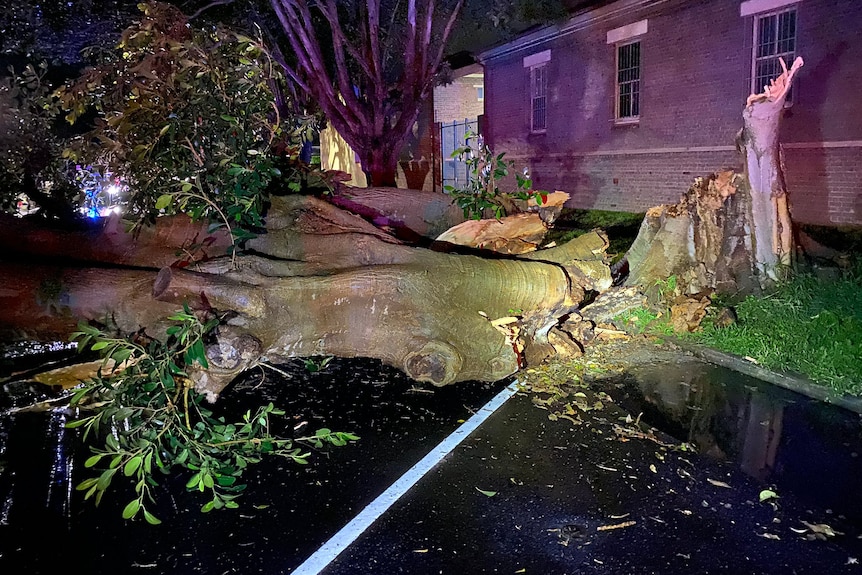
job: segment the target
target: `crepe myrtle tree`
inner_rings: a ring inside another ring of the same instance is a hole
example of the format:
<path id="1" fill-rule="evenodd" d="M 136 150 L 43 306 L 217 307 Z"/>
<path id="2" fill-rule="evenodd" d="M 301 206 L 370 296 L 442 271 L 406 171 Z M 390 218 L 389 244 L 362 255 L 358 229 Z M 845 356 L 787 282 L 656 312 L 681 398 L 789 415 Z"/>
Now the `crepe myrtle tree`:
<path id="1" fill-rule="evenodd" d="M 463 0 L 408 0 L 404 2 L 385 0 L 352 0 L 347 2 L 332 0 L 271 0 L 271 4 L 285 33 L 293 54 L 292 60 L 282 59 L 282 64 L 290 77 L 316 100 L 332 125 L 358 154 L 364 171 L 369 175 L 370 184 L 376 186 L 394 186 L 399 153 L 418 116 L 421 104 L 430 94 L 444 54 L 445 45 L 461 10 Z"/>

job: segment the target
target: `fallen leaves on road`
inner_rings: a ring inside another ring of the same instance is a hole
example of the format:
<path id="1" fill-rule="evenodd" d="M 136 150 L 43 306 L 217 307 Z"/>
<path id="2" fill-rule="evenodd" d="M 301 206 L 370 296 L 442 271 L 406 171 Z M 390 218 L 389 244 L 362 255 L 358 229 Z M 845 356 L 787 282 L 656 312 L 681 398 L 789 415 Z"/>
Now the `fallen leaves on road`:
<path id="1" fill-rule="evenodd" d="M 825 540 L 830 537 L 834 537 L 838 535 L 843 535 L 844 533 L 835 530 L 827 524 L 813 524 L 803 520 L 800 521 L 810 530 L 810 533 L 806 533 L 806 538 L 812 540 L 816 539 Z"/>

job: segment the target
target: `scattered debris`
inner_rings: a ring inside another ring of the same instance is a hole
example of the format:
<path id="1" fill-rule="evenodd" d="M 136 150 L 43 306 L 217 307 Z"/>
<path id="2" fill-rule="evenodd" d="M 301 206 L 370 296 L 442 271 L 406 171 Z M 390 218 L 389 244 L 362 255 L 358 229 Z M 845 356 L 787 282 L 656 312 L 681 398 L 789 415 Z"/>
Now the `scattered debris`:
<path id="1" fill-rule="evenodd" d="M 766 533 L 758 534 L 758 536 L 768 539 L 773 540 L 780 540 L 780 536 L 771 533 L 765 532 Z"/>
<path id="2" fill-rule="evenodd" d="M 708 297 L 704 296 L 699 299 L 689 298 L 685 298 L 671 306 L 671 324 L 676 332 L 682 333 L 689 332 L 693 332 L 699 329 L 701 322 L 706 315 L 706 311 L 711 302 Z"/>
<path id="3" fill-rule="evenodd" d="M 693 448 L 685 443 L 677 444 L 663 441 L 656 437 L 652 429 L 646 432 L 620 425 L 614 423 L 613 430 L 621 440 L 638 439 L 643 439 L 651 441 L 663 447 L 671 449 L 691 450 Z"/>
<path id="4" fill-rule="evenodd" d="M 597 339 L 603 340 L 622 339 L 627 339 L 631 337 L 629 333 L 625 331 L 615 329 L 611 327 L 600 327 L 598 326 L 594 328 L 594 332 Z"/>
<path id="5" fill-rule="evenodd" d="M 564 546 L 568 546 L 572 540 L 583 538 L 585 534 L 585 530 L 580 526 L 573 524 L 569 524 L 559 528 L 554 528 L 546 530 L 551 533 L 557 533 L 559 538 L 559 543 Z"/>
<path id="6" fill-rule="evenodd" d="M 835 530 L 827 524 L 813 524 L 803 520 L 800 521 L 810 530 L 810 533 L 806 533 L 806 539 L 813 540 L 817 539 L 822 540 L 829 539 L 827 538 L 845 534 Z"/>
<path id="7" fill-rule="evenodd" d="M 636 521 L 632 520 L 616 524 L 609 525 L 605 525 L 597 527 L 597 531 L 615 530 L 616 529 L 626 528 L 635 525 Z"/>

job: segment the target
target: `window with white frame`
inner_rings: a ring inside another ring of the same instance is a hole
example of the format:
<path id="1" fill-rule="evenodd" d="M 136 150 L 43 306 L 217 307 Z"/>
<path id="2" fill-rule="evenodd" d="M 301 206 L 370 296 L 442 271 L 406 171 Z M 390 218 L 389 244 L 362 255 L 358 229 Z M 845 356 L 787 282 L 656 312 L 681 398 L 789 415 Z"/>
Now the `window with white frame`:
<path id="1" fill-rule="evenodd" d="M 614 121 L 621 124 L 638 122 L 641 110 L 641 83 L 642 75 L 641 40 L 647 34 L 649 27 L 649 21 L 645 19 L 607 31 L 606 41 L 609 46 L 613 46 L 615 57 L 614 110 Z"/>
<path id="2" fill-rule="evenodd" d="M 623 44 L 617 45 L 616 50 L 616 108 L 615 119 L 624 121 L 637 120 L 640 114 L 641 48 L 640 40 Z"/>
<path id="3" fill-rule="evenodd" d="M 530 67 L 531 120 L 531 132 L 544 132 L 547 127 L 547 79 L 548 67 L 546 62 L 542 64 Z"/>
<path id="4" fill-rule="evenodd" d="M 776 12 L 755 16 L 754 28 L 753 80 L 752 93 L 760 93 L 770 82 L 782 73 L 782 69 L 779 59 L 783 59 L 789 69 L 796 55 L 796 6 Z M 786 97 L 788 103 L 792 101 L 792 92 Z"/>

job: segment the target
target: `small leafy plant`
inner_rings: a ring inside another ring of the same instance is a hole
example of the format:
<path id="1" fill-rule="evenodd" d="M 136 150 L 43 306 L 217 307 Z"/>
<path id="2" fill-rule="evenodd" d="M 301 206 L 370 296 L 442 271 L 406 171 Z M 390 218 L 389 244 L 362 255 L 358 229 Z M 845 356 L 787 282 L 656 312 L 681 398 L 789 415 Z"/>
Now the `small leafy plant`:
<path id="1" fill-rule="evenodd" d="M 658 303 L 668 305 L 673 299 L 675 297 L 679 295 L 679 290 L 678 279 L 676 275 L 672 275 L 665 279 L 656 279 L 653 286 Z"/>
<path id="2" fill-rule="evenodd" d="M 271 419 L 285 414 L 271 403 L 245 413 L 239 422 L 230 423 L 205 406 L 203 395 L 196 392 L 188 373 L 192 366 L 208 367 L 204 341 L 219 324 L 217 316 L 202 321 L 185 305 L 182 311 L 168 318 L 176 323 L 166 330 L 169 336 L 165 343 L 140 335 L 129 339 L 113 337 L 96 327 L 81 323 L 73 336 L 81 350 L 87 349 L 100 352 L 105 360 L 97 376 L 76 391 L 71 401 L 73 406 L 95 410 L 93 414 L 69 423 L 67 427 L 83 429 L 85 441 L 89 436 L 101 445 L 91 447 L 93 455 L 85 461 L 85 468 L 98 470 L 97 475 L 84 480 L 75 488 L 98 505 L 116 477 L 125 477 L 133 483 L 135 495 L 122 511 L 124 519 L 132 519 L 141 513 L 148 523 L 157 525 L 161 521 L 147 509 L 159 474 L 167 475 L 176 467 L 191 471 L 186 489 L 209 494 L 201 511 L 238 507 L 236 499 L 246 486 L 239 482 L 245 469 L 266 455 L 280 456 L 306 465 L 310 448 L 319 449 L 325 445 L 342 446 L 359 439 L 355 434 L 319 429 L 311 436 L 287 439 L 275 436 L 271 430 Z"/>
<path id="3" fill-rule="evenodd" d="M 316 373 L 320 373 L 326 369 L 333 358 L 332 356 L 327 356 L 319 360 L 312 358 L 308 358 L 304 360 L 304 365 L 307 371 L 312 374 Z"/>
<path id="4" fill-rule="evenodd" d="M 486 210 L 491 210 L 496 218 L 509 214 L 515 206 L 513 200 L 527 201 L 533 198 L 538 205 L 547 201 L 547 193 L 533 190 L 528 170 L 518 171 L 513 160 L 505 160 L 505 153 L 494 154 L 481 136 L 467 132 L 466 137 L 467 145 L 454 150 L 451 157 L 455 158 L 466 156 L 466 163 L 471 176 L 466 188 L 457 188 L 450 185 L 444 186 L 444 190 L 453 198 L 453 202 L 461 208 L 468 219 L 481 219 Z M 502 191 L 499 186 L 510 174 L 514 175 L 516 184 L 515 189 L 510 191 Z M 469 145 L 474 138 L 477 143 L 475 148 Z"/>

